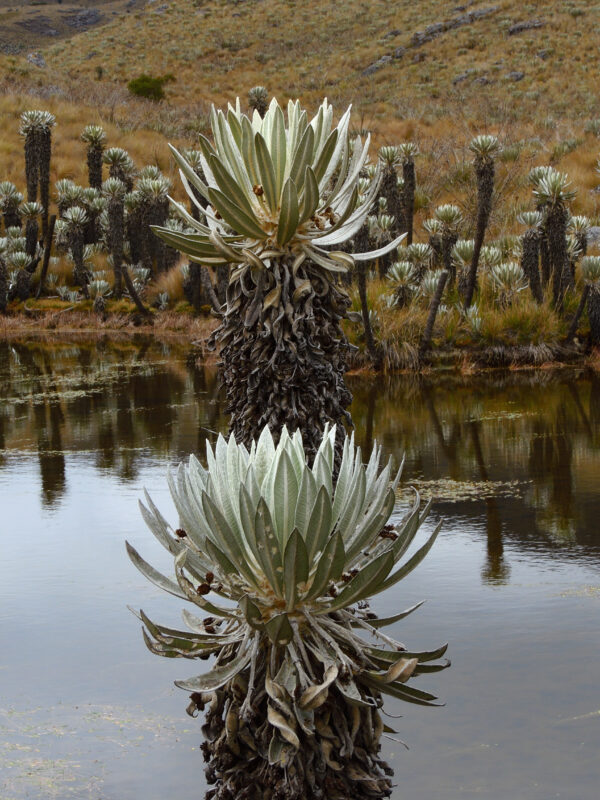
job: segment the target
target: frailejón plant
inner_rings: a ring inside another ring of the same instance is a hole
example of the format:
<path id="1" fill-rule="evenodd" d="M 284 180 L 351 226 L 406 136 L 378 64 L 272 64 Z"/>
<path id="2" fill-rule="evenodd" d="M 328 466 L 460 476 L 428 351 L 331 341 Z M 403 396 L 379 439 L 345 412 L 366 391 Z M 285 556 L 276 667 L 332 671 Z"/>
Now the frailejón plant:
<path id="1" fill-rule="evenodd" d="M 333 110 L 326 100 L 311 121 L 298 102 L 289 102 L 286 116 L 276 100 L 272 100 L 263 118 L 256 110 L 251 119 L 242 113 L 239 102 L 225 112 L 211 110 L 212 142 L 201 136 L 199 142 L 203 180 L 181 154 L 172 147 L 185 187 L 203 222 L 196 220 L 179 202 L 172 205 L 194 233 L 180 233 L 163 226 L 153 230 L 170 245 L 188 255 L 191 260 L 209 266 L 229 265 L 230 275 L 222 323 L 215 334 L 235 437 L 249 445 L 267 423 L 275 433 L 285 426 L 302 431 L 306 446 L 314 453 L 326 422 L 344 423 L 351 396 L 344 383 L 348 344 L 340 324 L 351 302 L 338 277 L 360 261 L 372 261 L 397 247 L 402 236 L 373 252 L 349 254 L 337 249 L 360 231 L 376 199 L 383 165 L 376 163 L 372 183 L 359 204 L 359 178 L 367 159 L 369 140 L 350 139 L 350 108 L 334 127 Z M 206 209 L 195 197 L 196 191 L 206 201 Z"/>
<path id="2" fill-rule="evenodd" d="M 436 697 L 406 684 L 411 676 L 443 669 L 450 662 L 432 663 L 444 655 L 446 646 L 430 652 L 411 652 L 380 629 L 404 618 L 421 604 L 380 620 L 368 611 L 367 598 L 394 586 L 420 563 L 436 540 L 439 525 L 415 554 L 399 566 L 430 506 L 421 511 L 419 494 L 401 524 L 389 525 L 400 474 L 393 476 L 390 463 L 380 470 L 381 448 L 376 444 L 366 467 L 351 437 L 345 437 L 339 477 L 333 484 L 335 427 L 326 430 L 311 468 L 299 432 L 291 436 L 284 428 L 276 447 L 268 427 L 250 448 L 219 436 L 215 449 L 207 447 L 208 470 L 193 456 L 168 477 L 181 527 L 173 531 L 147 495 L 142 516 L 158 540 L 175 559 L 175 581 L 157 572 L 128 544 L 129 556 L 141 572 L 157 586 L 192 603 L 209 617 L 182 612 L 188 632 L 161 626 L 140 611 L 145 641 L 152 652 L 168 657 L 199 658 L 216 657 L 213 667 L 205 673 L 175 683 L 191 693 L 190 714 L 207 706 L 205 755 L 211 759 L 212 774 L 232 794 L 253 787 L 245 797 L 262 797 L 273 779 L 285 779 L 286 798 L 322 797 L 326 782 L 328 798 L 388 797 L 391 784 L 378 754 L 379 739 L 386 729 L 379 711 L 382 693 L 412 703 L 431 705 Z"/>

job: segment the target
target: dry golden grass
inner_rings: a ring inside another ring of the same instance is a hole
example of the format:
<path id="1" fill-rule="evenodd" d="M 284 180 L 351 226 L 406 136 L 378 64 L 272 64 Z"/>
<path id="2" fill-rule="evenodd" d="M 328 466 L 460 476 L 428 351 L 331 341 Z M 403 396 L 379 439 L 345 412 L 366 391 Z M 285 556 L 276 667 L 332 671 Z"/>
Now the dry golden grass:
<path id="1" fill-rule="evenodd" d="M 145 296 L 148 303 L 153 304 L 161 293 L 167 293 L 169 297 L 169 305 L 171 308 L 175 304 L 184 299 L 183 286 L 183 275 L 179 265 L 176 265 L 167 272 L 159 274 L 149 285 L 146 290 Z"/>
<path id="2" fill-rule="evenodd" d="M 413 34 L 432 24 L 457 16 L 452 5 L 435 0 L 422 0 L 418 3 L 389 3 L 384 0 L 347 0 L 342 6 L 334 0 L 303 6 L 283 0 L 237 3 L 226 0 L 172 0 L 160 13 L 151 5 L 117 17 L 108 24 L 79 35 L 67 42 L 59 41 L 44 50 L 49 70 L 66 73 L 71 79 L 95 78 L 101 66 L 104 81 L 122 85 L 143 71 L 156 75 L 172 73 L 178 80 L 167 88 L 172 101 L 189 105 L 201 93 L 203 98 L 221 104 L 239 93 L 243 97 L 252 85 L 263 84 L 279 97 L 301 96 L 307 105 L 316 105 L 325 94 L 341 105 L 353 100 L 369 126 L 394 131 L 398 120 L 423 116 L 443 118 L 449 102 L 469 110 L 469 116 L 491 116 L 503 105 L 510 106 L 514 117 L 586 114 L 591 113 L 599 58 L 595 34 L 599 14 L 596 0 L 557 3 L 553 0 L 477 2 L 467 10 L 496 7 L 496 12 L 463 27 L 456 28 L 386 64 L 371 76 L 361 74 L 375 60 L 408 45 Z M 542 19 L 545 26 L 510 37 L 506 31 L 514 22 Z M 508 77 L 514 71 L 525 73 L 520 82 Z"/>
<path id="3" fill-rule="evenodd" d="M 155 164 L 162 169 L 167 176 L 172 177 L 176 193 L 180 191 L 179 184 L 165 137 L 156 132 L 142 128 L 132 131 L 124 131 L 109 119 L 110 114 L 101 114 L 99 109 L 93 109 L 55 98 L 39 98 L 24 94 L 0 94 L 0 129 L 2 133 L 0 140 L 0 180 L 10 180 L 22 189 L 25 183 L 23 145 L 23 139 L 19 135 L 19 119 L 22 112 L 32 108 L 42 108 L 53 113 L 58 121 L 53 131 L 53 152 L 51 168 L 51 183 L 63 178 L 69 178 L 82 185 L 87 185 L 86 145 L 79 140 L 81 133 L 87 124 L 101 124 L 107 133 L 108 145 L 122 147 L 128 151 L 138 167 L 148 164 Z"/>

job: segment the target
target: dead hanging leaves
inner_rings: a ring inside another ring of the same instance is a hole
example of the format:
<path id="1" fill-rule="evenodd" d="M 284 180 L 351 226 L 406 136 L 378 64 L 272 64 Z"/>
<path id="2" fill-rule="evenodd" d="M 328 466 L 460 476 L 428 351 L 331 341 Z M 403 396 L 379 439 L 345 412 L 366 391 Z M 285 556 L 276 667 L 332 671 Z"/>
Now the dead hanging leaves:
<path id="1" fill-rule="evenodd" d="M 306 260 L 302 263 L 284 260 L 273 260 L 268 270 L 260 270 L 250 264 L 233 272 L 227 294 L 226 308 L 221 324 L 212 337 L 212 345 L 219 348 L 222 379 L 227 393 L 227 412 L 232 415 L 232 431 L 238 440 L 249 444 L 267 424 L 275 431 L 286 425 L 290 430 L 300 429 L 309 450 L 315 452 L 325 423 L 349 423 L 348 407 L 352 398 L 344 380 L 350 348 L 340 324 L 350 304 L 347 294 L 328 271 Z"/>

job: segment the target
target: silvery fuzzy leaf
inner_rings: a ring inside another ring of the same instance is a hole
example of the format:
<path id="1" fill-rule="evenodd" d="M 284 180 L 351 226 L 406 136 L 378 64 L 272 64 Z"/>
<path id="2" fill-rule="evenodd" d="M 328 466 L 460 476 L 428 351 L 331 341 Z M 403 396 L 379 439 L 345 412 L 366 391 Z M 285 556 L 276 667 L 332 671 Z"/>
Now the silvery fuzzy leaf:
<path id="1" fill-rule="evenodd" d="M 422 606 L 425 601 L 420 601 L 411 607 L 390 617 L 382 618 L 369 619 L 368 624 L 372 627 L 378 629 L 385 627 L 403 619 L 408 616 L 420 607 Z M 350 623 L 357 627 L 359 623 Z"/>
<path id="2" fill-rule="evenodd" d="M 294 526 L 300 531 L 308 544 L 309 522 L 318 492 L 317 484 L 312 471 L 304 468 L 302 473 L 294 517 Z M 311 555 L 313 551 L 312 545 L 310 549 Z"/>
<path id="3" fill-rule="evenodd" d="M 328 613 L 348 606 L 380 591 L 382 583 L 393 567 L 394 562 L 391 553 L 384 553 L 365 566 L 342 590 L 337 597 L 326 606 Z"/>
<path id="4" fill-rule="evenodd" d="M 255 216 L 249 214 L 220 190 L 209 187 L 208 192 L 211 203 L 225 221 L 231 227 L 234 232 L 240 233 L 249 238 L 260 241 L 267 238 L 267 234 L 260 226 L 258 221 Z"/>
<path id="5" fill-rule="evenodd" d="M 401 655 L 406 658 L 417 658 L 418 663 L 434 661 L 443 657 L 447 650 L 448 645 L 447 643 L 432 651 L 411 651 L 405 650 L 401 651 Z M 367 655 L 375 658 L 380 661 L 390 663 L 394 661 L 400 653 L 368 646 L 366 649 Z"/>
<path id="6" fill-rule="evenodd" d="M 331 502 L 329 492 L 327 486 L 322 485 L 318 491 L 313 505 L 311 510 L 306 532 L 306 543 L 310 562 L 312 562 L 317 553 L 323 550 L 328 540 L 332 527 Z"/>
<path id="7" fill-rule="evenodd" d="M 323 179 L 332 160 L 336 147 L 339 136 L 339 129 L 334 129 L 329 135 L 318 155 L 313 167 L 315 175 L 320 191 L 324 188 L 323 183 Z"/>
<path id="8" fill-rule="evenodd" d="M 277 645 L 284 645 L 289 644 L 293 637 L 293 632 L 290 623 L 286 614 L 278 614 L 266 622 L 264 626 L 267 633 L 272 642 Z"/>
<path id="9" fill-rule="evenodd" d="M 138 503 L 143 518 L 149 528 L 157 539 L 172 555 L 176 555 L 184 546 L 169 533 L 169 526 L 153 503 L 148 493 L 144 490 L 146 502 L 148 503 L 149 509 L 140 501 Z"/>
<path id="10" fill-rule="evenodd" d="M 207 552 L 215 566 L 218 566 L 222 578 L 226 578 L 231 575 L 237 575 L 239 571 L 238 567 L 227 557 L 223 551 L 214 544 L 211 540 L 207 539 L 205 546 Z"/>
<path id="11" fill-rule="evenodd" d="M 299 211 L 298 194 L 296 186 L 292 179 L 288 178 L 283 188 L 277 233 L 277 242 L 282 247 L 286 245 L 292 238 L 296 232 L 299 220 Z"/>
<path id="12" fill-rule="evenodd" d="M 298 224 L 301 225 L 314 215 L 319 205 L 320 199 L 319 190 L 316 178 L 314 172 L 310 166 L 306 166 L 302 182 L 302 186 L 303 192 L 299 212 Z"/>
<path id="13" fill-rule="evenodd" d="M 330 583 L 338 579 L 343 572 L 346 560 L 343 541 L 341 533 L 335 532 L 328 541 L 318 561 L 316 570 L 306 600 L 313 600 L 323 596 Z"/>
<path id="14" fill-rule="evenodd" d="M 256 219 L 255 213 L 258 209 L 259 205 L 253 192 L 248 195 L 218 157 L 214 154 L 209 157 L 209 164 L 216 181 L 218 187 L 227 197 L 235 197 L 238 205 L 253 219 Z M 255 198 L 254 203 L 250 198 Z"/>
<path id="15" fill-rule="evenodd" d="M 277 212 L 279 200 L 277 192 L 277 182 L 274 165 L 264 137 L 260 133 L 256 133 L 254 142 L 256 152 L 257 164 L 260 176 L 260 184 L 262 187 L 269 207 L 273 213 Z"/>
<path id="16" fill-rule="evenodd" d="M 218 549 L 224 553 L 236 572 L 244 577 L 251 584 L 258 587 L 258 580 L 248 563 L 246 546 L 240 543 L 234 531 L 230 526 L 218 507 L 206 491 L 202 495 L 202 502 L 205 516 L 211 529 L 213 544 L 219 543 Z M 218 559 L 216 563 L 221 563 Z"/>
<path id="17" fill-rule="evenodd" d="M 337 136 L 336 145 L 331 157 L 329 164 L 324 173 L 322 178 L 319 182 L 319 187 L 322 192 L 327 186 L 331 178 L 348 149 L 348 132 L 351 110 L 351 106 L 349 106 L 345 113 L 341 117 L 337 127 Z"/>
<path id="18" fill-rule="evenodd" d="M 305 170 L 311 167 L 312 158 L 312 154 L 314 147 L 314 129 L 309 125 L 305 130 L 294 153 L 289 172 L 289 176 L 296 184 L 300 192 L 304 188 Z"/>
<path id="19" fill-rule="evenodd" d="M 207 673 L 185 680 L 175 681 L 175 685 L 188 691 L 195 692 L 204 692 L 215 691 L 223 686 L 245 668 L 250 661 L 251 653 L 250 648 L 246 648 L 226 665 L 220 665 L 215 667 Z"/>
<path id="20" fill-rule="evenodd" d="M 284 580 L 284 589 L 287 601 L 286 611 L 292 611 L 296 606 L 299 599 L 304 593 L 301 588 L 306 584 L 309 574 L 309 563 L 307 550 L 304 540 L 298 530 L 294 529 L 287 541 L 283 558 Z"/>
<path id="21" fill-rule="evenodd" d="M 366 482 L 364 470 L 360 469 L 357 473 L 356 477 L 352 485 L 352 493 L 345 505 L 342 509 L 337 523 L 338 527 L 341 531 L 347 530 L 354 530 L 357 522 L 364 512 L 364 503 L 366 492 Z"/>
<path id="22" fill-rule="evenodd" d="M 364 253 L 357 253 L 353 254 L 354 259 L 358 261 L 371 261 L 381 257 L 392 251 L 394 249 L 398 247 L 407 234 L 403 233 L 391 242 L 376 250 Z"/>
<path id="23" fill-rule="evenodd" d="M 374 703 L 365 701 L 362 697 L 353 679 L 349 678 L 343 679 L 338 676 L 335 686 L 345 700 L 352 705 L 359 708 L 369 707 L 373 707 Z"/>
<path id="24" fill-rule="evenodd" d="M 285 124 L 283 112 L 279 105 L 276 103 L 273 113 L 273 120 L 270 135 L 270 151 L 274 167 L 276 179 L 276 196 L 281 199 L 284 183 L 286 170 L 287 150 L 287 146 Z"/>
<path id="25" fill-rule="evenodd" d="M 368 150 L 370 142 L 370 134 L 368 134 L 363 146 L 359 136 L 357 136 L 355 141 L 353 158 L 345 181 L 335 197 L 330 196 L 330 203 L 334 211 L 337 211 L 340 205 L 345 202 L 347 197 L 351 194 L 368 157 Z M 377 191 L 381 173 L 379 166 L 376 175 L 372 182 L 376 186 L 375 191 Z"/>
<path id="26" fill-rule="evenodd" d="M 402 684 L 394 683 L 386 683 L 372 672 L 361 674 L 361 681 L 370 686 L 377 689 L 381 692 L 402 700 L 409 703 L 420 705 L 435 706 L 439 706 L 444 704 L 432 702 L 438 699 L 435 695 Z"/>
<path id="27" fill-rule="evenodd" d="M 196 589 L 192 583 L 184 573 L 185 559 L 186 554 L 183 553 L 175 559 L 175 572 L 178 584 L 187 599 L 210 613 L 219 617 L 235 618 L 234 609 L 229 609 L 218 605 L 206 599 L 204 595 L 198 593 Z M 239 596 L 239 592 L 231 591 L 229 599 L 236 600 Z"/>
<path id="28" fill-rule="evenodd" d="M 158 587 L 178 597 L 185 599 L 186 596 L 177 584 L 157 571 L 141 557 L 137 551 L 126 541 L 126 548 L 129 556 L 133 563 L 144 576 Z"/>
<path id="29" fill-rule="evenodd" d="M 248 624 L 254 628 L 261 629 L 263 628 L 262 616 L 256 604 L 252 602 L 248 596 L 244 595 L 239 602 L 240 607 Z"/>
<path id="30" fill-rule="evenodd" d="M 340 512 L 351 490 L 351 486 L 350 479 L 354 469 L 355 452 L 354 445 L 354 436 L 352 433 L 351 437 L 345 436 L 344 443 L 342 449 L 342 456 L 334 495 L 332 511 L 332 518 L 335 524 L 339 518 Z"/>
<path id="31" fill-rule="evenodd" d="M 283 572 L 282 557 L 279 542 L 276 535 L 274 525 L 269 508 L 262 497 L 258 503 L 254 526 L 259 563 L 273 590 L 279 597 L 283 597 L 282 588 L 282 582 Z"/>
<path id="32" fill-rule="evenodd" d="M 388 588 L 394 585 L 415 569 L 425 557 L 433 545 L 442 527 L 442 521 L 436 527 L 428 540 L 406 563 L 387 578 L 383 583 L 379 591 L 383 591 Z"/>
<path id="33" fill-rule="evenodd" d="M 275 447 L 273 441 L 272 435 L 268 426 L 265 426 L 261 433 L 256 446 L 255 467 L 255 474 L 258 485 L 262 488 L 265 479 L 272 464 L 275 454 Z"/>

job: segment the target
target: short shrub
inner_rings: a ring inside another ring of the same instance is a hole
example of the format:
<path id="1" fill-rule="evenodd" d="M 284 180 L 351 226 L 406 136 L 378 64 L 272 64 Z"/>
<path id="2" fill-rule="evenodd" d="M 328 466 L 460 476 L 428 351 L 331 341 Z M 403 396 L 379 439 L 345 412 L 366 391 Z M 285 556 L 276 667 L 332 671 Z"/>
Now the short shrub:
<path id="1" fill-rule="evenodd" d="M 153 77 L 144 73 L 137 78 L 130 81 L 127 86 L 129 91 L 133 94 L 157 102 L 164 98 L 164 84 L 175 80 L 171 74 L 160 77 Z"/>

